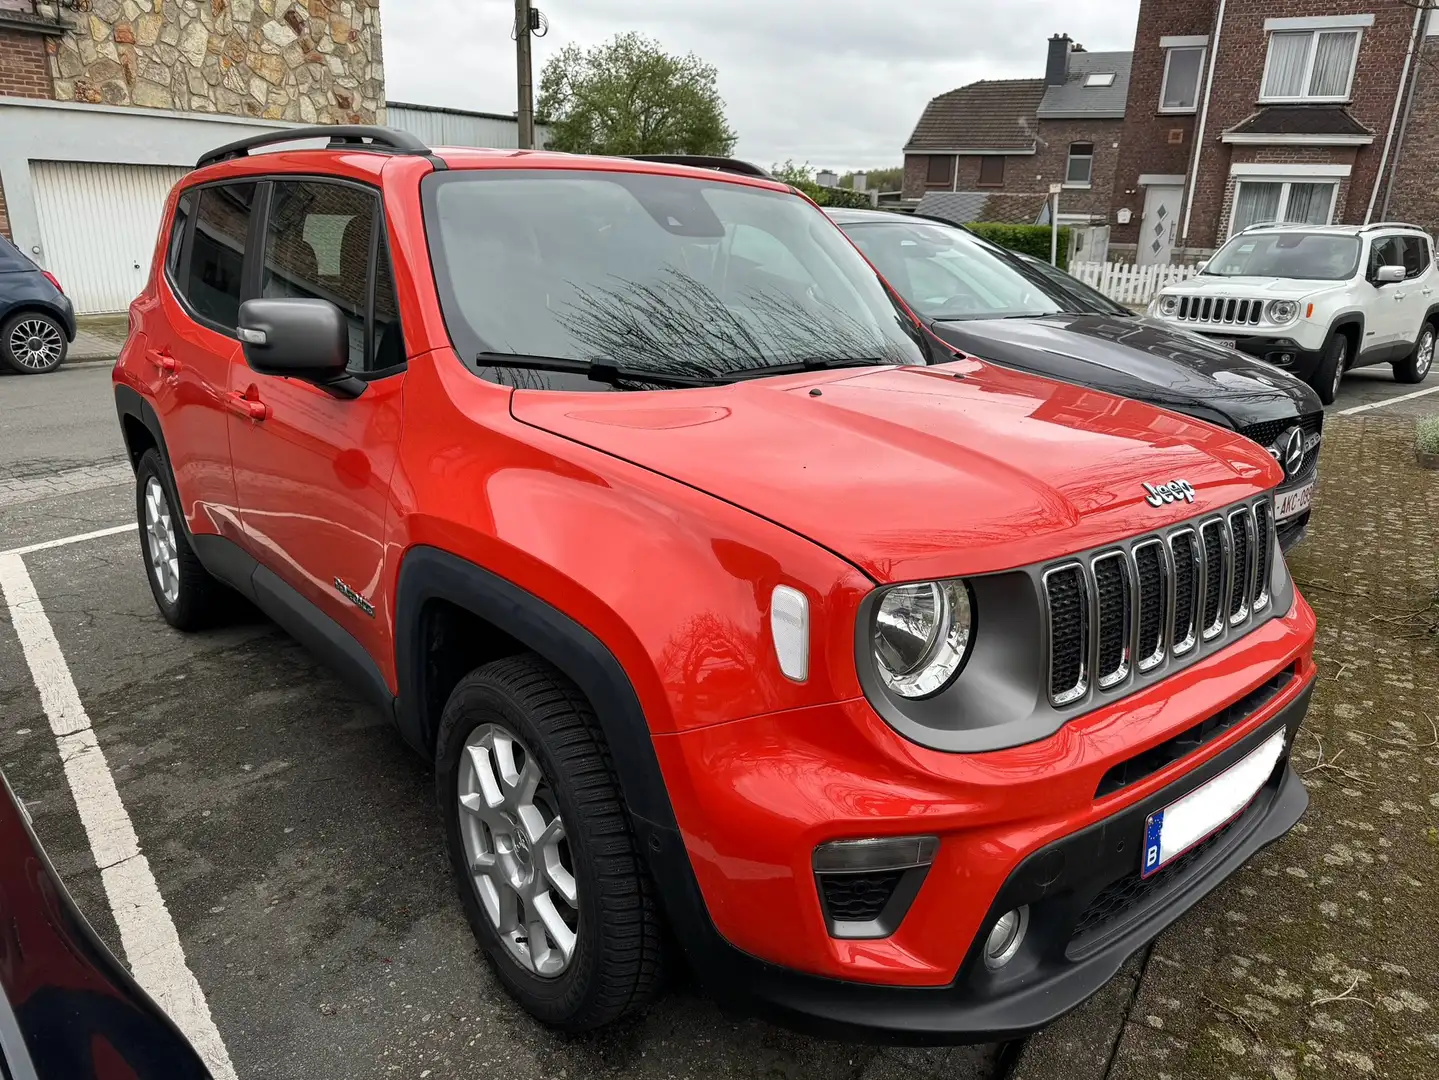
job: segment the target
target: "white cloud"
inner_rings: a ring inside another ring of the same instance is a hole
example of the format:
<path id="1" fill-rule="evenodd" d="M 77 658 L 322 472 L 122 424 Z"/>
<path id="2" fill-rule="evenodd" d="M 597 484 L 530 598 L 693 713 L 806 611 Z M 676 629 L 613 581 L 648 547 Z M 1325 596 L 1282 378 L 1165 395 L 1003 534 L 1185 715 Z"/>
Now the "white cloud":
<path id="1" fill-rule="evenodd" d="M 716 66 L 730 121 L 740 137 L 736 154 L 764 165 L 789 158 L 840 169 L 894 165 L 926 101 L 938 93 L 983 78 L 1035 78 L 1043 74 L 1048 36 L 1065 31 L 1092 51 L 1132 48 L 1138 0 L 911 0 L 903 5 L 864 0 L 535 0 L 550 21 L 550 34 L 534 43 L 535 79 L 549 55 L 572 40 L 587 48 L 623 31 L 639 30 L 674 52 L 693 52 Z M 513 0 L 474 0 L 459 4 L 434 0 L 384 0 L 381 15 L 389 99 L 508 114 L 515 108 Z"/>

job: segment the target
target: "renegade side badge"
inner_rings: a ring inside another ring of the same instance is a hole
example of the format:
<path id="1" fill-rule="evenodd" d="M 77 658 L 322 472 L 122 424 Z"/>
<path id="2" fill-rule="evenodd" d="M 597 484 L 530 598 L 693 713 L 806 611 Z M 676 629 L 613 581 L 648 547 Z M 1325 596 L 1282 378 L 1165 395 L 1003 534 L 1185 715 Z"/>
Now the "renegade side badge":
<path id="1" fill-rule="evenodd" d="M 374 618 L 375 610 L 372 604 L 336 576 L 334 580 L 334 587 L 368 616 Z"/>

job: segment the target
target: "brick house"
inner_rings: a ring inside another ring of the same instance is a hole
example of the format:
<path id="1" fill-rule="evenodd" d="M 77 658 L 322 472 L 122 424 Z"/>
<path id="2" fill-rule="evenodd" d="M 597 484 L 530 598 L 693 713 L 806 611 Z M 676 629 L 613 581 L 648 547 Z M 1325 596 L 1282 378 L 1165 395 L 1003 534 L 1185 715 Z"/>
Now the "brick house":
<path id="1" fill-rule="evenodd" d="M 921 201 L 921 210 L 959 221 L 982 220 L 1035 221 L 1046 216 L 1049 185 L 1061 183 L 1060 220 L 1066 223 L 1105 222 L 1113 199 L 1113 187 L 1130 79 L 1130 54 L 1121 52 L 1088 53 L 1064 34 L 1050 38 L 1043 79 L 981 81 L 943 93 L 929 102 L 905 148 L 904 199 Z"/>
<path id="2" fill-rule="evenodd" d="M 1401 0 L 1141 0 L 1128 101 L 1114 190 L 1112 244 L 1134 245 L 1138 262 L 1163 262 L 1210 252 L 1238 229 L 1264 220 L 1348 224 L 1401 217 L 1433 230 L 1439 222 L 1439 28 L 1434 17 Z"/>

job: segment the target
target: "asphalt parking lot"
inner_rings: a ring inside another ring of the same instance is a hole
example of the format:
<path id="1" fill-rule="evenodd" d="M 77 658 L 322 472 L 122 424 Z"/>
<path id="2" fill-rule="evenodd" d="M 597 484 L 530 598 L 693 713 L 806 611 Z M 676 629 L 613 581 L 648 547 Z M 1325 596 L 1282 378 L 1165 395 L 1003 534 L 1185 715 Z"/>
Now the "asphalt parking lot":
<path id="1" fill-rule="evenodd" d="M 178 938 L 180 960 L 203 995 L 181 1004 L 207 1014 L 225 1064 L 239 1077 L 737 1077 L 977 1080 L 997 1074 L 1000 1047 L 889 1051 L 810 1039 L 756 1022 L 727 1017 L 680 982 L 644 1020 L 587 1039 L 563 1040 L 538 1027 L 504 996 L 482 962 L 462 915 L 442 845 L 430 774 L 381 717 L 258 614 L 211 633 L 187 636 L 172 632 L 155 613 L 133 531 L 121 531 L 31 552 L 16 559 L 30 581 Z M 127 526 L 134 520 L 133 496 L 109 394 L 108 367 L 70 367 L 50 376 L 0 379 L 0 552 Z M 36 676 L 8 604 L 0 610 L 0 766 L 30 810 L 39 834 L 86 915 L 117 955 L 137 960 L 122 930 L 133 913 L 115 913 L 92 833 L 76 804 L 53 726 L 54 671 Z M 1439 413 L 1439 383 L 1439 374 L 1420 387 L 1397 386 L 1386 369 L 1354 373 L 1331 412 L 1387 417 Z M 1096 1030 L 1096 1045 L 1114 1037 Z"/>

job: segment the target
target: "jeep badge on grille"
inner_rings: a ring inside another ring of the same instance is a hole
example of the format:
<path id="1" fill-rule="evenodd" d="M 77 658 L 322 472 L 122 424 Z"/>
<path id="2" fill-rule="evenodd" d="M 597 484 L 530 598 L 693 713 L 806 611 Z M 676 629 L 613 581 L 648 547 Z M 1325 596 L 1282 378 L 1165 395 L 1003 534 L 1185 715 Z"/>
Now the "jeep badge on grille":
<path id="1" fill-rule="evenodd" d="M 1177 501 L 1182 499 L 1189 503 L 1193 503 L 1196 496 L 1195 490 L 1187 480 L 1179 479 L 1166 484 L 1157 486 L 1146 483 L 1142 485 L 1148 493 L 1146 500 L 1150 505 L 1157 508 Z"/>

